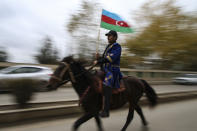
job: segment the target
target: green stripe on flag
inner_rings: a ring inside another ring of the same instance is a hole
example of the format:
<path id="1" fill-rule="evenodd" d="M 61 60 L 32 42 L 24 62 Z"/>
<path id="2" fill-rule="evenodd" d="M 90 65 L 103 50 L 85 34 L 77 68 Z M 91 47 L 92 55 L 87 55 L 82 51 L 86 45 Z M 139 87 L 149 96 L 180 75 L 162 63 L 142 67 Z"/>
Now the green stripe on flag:
<path id="1" fill-rule="evenodd" d="M 118 32 L 129 33 L 133 33 L 134 32 L 133 29 L 132 29 L 128 27 L 123 27 L 110 24 L 106 23 L 102 21 L 101 22 L 101 27 L 106 29 L 113 30 Z"/>

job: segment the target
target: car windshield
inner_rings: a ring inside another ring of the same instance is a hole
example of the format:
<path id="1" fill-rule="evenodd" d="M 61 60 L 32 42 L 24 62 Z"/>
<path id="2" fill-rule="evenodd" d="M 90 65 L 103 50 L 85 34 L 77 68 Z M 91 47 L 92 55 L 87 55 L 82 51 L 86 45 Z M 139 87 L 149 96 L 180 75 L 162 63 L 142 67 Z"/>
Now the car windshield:
<path id="1" fill-rule="evenodd" d="M 19 67 L 9 67 L 7 68 L 2 69 L 1 68 L 0 73 L 5 74 L 17 69 Z"/>
<path id="2" fill-rule="evenodd" d="M 186 74 L 182 77 L 193 78 L 197 78 L 197 74 Z"/>

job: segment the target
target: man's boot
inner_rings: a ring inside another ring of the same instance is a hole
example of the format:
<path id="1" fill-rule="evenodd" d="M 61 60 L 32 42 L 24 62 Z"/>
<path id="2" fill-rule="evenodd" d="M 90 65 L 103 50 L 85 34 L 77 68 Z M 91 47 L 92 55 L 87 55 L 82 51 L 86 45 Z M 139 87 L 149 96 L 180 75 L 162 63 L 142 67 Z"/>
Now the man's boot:
<path id="1" fill-rule="evenodd" d="M 111 91 L 111 87 L 104 85 L 103 84 L 103 88 L 104 102 L 104 108 L 102 112 L 100 114 L 101 117 L 109 117 L 110 103 Z"/>

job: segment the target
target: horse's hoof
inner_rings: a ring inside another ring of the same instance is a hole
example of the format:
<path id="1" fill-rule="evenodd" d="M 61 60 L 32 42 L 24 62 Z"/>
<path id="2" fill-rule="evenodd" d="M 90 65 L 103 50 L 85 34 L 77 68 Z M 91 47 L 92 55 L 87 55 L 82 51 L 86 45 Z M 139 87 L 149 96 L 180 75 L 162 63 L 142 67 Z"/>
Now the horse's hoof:
<path id="1" fill-rule="evenodd" d="M 76 131 L 78 130 L 74 127 L 72 127 L 72 131 Z"/>

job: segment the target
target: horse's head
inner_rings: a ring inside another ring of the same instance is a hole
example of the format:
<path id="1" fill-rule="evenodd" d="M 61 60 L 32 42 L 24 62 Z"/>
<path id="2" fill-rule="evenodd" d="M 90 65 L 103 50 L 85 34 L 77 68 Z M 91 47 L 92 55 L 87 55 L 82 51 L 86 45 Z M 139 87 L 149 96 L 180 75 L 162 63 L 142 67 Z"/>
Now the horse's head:
<path id="1" fill-rule="evenodd" d="M 65 57 L 60 63 L 52 75 L 49 81 L 47 88 L 50 90 L 56 89 L 64 82 L 69 81 L 74 82 L 76 81 L 74 75 L 79 67 L 79 66 L 78 62 L 73 59 L 72 56 L 67 56 L 69 57 Z"/>

